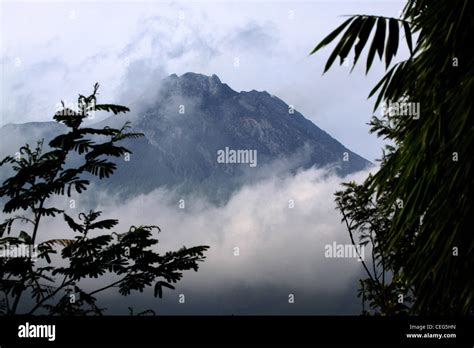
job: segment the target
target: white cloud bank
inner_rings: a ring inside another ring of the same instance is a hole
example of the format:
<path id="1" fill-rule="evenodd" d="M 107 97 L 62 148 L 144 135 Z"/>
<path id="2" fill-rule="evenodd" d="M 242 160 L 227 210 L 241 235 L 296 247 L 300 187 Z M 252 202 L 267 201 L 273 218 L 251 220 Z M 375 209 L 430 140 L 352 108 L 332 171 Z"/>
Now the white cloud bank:
<path id="1" fill-rule="evenodd" d="M 185 208 L 180 210 L 178 200 L 170 192 L 160 189 L 133 198 L 125 202 L 116 202 L 113 197 L 103 194 L 98 209 L 104 211 L 104 217 L 120 219 L 119 232 L 127 230 L 130 225 L 159 225 L 162 231 L 158 236 L 160 251 L 174 250 L 183 246 L 210 245 L 206 260 L 202 263 L 198 272 L 186 272 L 182 281 L 178 283 L 175 291 L 165 291 L 163 300 L 152 298 L 152 289 L 124 300 L 114 295 L 107 299 L 112 312 L 123 313 L 127 311 L 126 307 L 131 304 L 138 309 L 153 308 L 159 313 L 178 314 L 357 314 L 361 308 L 355 294 L 362 272 L 362 264 L 353 258 L 325 258 L 324 253 L 326 244 L 338 243 L 350 244 L 350 240 L 334 202 L 334 191 L 339 190 L 341 181 L 355 180 L 360 182 L 367 176 L 367 172 L 361 172 L 344 179 L 315 168 L 298 172 L 295 176 L 273 177 L 242 188 L 223 206 L 215 206 L 198 197 L 184 197 Z M 58 226 L 49 225 L 49 236 L 63 230 Z M 178 294 L 185 294 L 187 302 L 183 305 L 178 303 Z M 288 304 L 288 294 L 295 294 L 295 304 Z M 235 247 L 239 248 L 239 256 L 235 256 Z M 294 207 L 290 208 L 289 200 L 294 201 Z M 79 203 L 77 210 L 82 210 Z"/>
<path id="2" fill-rule="evenodd" d="M 47 205 L 66 209 L 70 216 L 76 217 L 79 213 L 90 209 L 86 202 L 88 195 L 97 194 L 99 205 L 94 209 L 103 211 L 103 218 L 117 218 L 121 222 L 113 231 L 124 232 L 132 225 L 158 225 L 161 229 L 157 250 L 161 253 L 184 246 L 206 245 L 211 246 L 198 272 L 188 271 L 177 285 L 175 291 L 165 289 L 163 300 L 152 298 L 153 289 L 124 298 L 115 291 L 104 293 L 100 304 L 109 308 L 109 314 L 126 314 L 128 305 L 134 307 L 136 311 L 151 308 L 163 314 L 360 314 L 360 302 L 357 298 L 358 278 L 365 277 L 361 263 L 355 258 L 325 258 L 325 246 L 334 242 L 341 244 L 350 244 L 350 239 L 340 214 L 335 208 L 334 192 L 341 189 L 341 183 L 353 180 L 360 183 L 367 177 L 368 171 L 359 172 L 343 179 L 323 169 L 312 168 L 298 172 L 294 175 L 278 172 L 255 183 L 245 185 L 233 195 L 227 203 L 217 206 L 198 196 L 176 197 L 175 192 L 162 189 L 157 189 L 145 195 L 139 195 L 124 201 L 113 195 L 94 191 L 93 186 L 76 200 L 75 209 L 69 209 L 69 197 L 59 197 Z M 60 218 L 44 218 L 39 231 L 39 241 L 56 238 L 71 238 L 74 234 Z M 98 284 L 96 280 L 86 280 L 86 286 L 94 289 L 112 282 L 108 276 Z M 186 303 L 181 305 L 178 301 L 179 294 L 186 295 Z M 289 294 L 294 294 L 295 304 L 288 303 Z M 184 209 L 180 208 L 180 199 L 184 199 Z M 366 261 L 370 252 L 366 250 Z M 239 256 L 235 255 L 237 247 Z"/>

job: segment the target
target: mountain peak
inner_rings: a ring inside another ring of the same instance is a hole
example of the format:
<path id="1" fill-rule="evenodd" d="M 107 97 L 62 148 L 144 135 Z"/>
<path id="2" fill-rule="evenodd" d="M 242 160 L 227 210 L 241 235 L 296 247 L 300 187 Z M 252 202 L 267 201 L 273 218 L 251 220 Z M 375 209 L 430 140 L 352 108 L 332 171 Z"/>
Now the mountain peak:
<path id="1" fill-rule="evenodd" d="M 217 75 L 213 74 L 210 76 L 204 74 L 192 72 L 187 72 L 181 75 L 178 75 L 174 73 L 165 78 L 164 81 L 166 89 L 171 89 L 175 92 L 184 91 L 188 94 L 196 94 L 191 92 L 206 91 L 211 92 L 210 94 L 214 96 L 220 96 L 224 94 L 231 95 L 241 94 L 242 95 L 247 95 L 256 97 L 263 96 L 273 96 L 264 90 L 260 91 L 253 89 L 249 91 L 241 91 L 240 93 L 234 90 L 225 83 L 223 83 Z"/>
<path id="2" fill-rule="evenodd" d="M 178 91 L 182 91 L 185 94 L 197 95 L 208 94 L 216 96 L 216 95 L 220 96 L 228 94 L 235 93 L 227 84 L 222 83 L 218 76 L 214 74 L 210 76 L 198 73 L 191 72 L 187 72 L 179 76 L 175 74 L 169 75 L 164 81 L 166 90 Z"/>
<path id="3" fill-rule="evenodd" d="M 132 121 L 133 130 L 146 134 L 142 139 L 124 140 L 124 146 L 136 155 L 131 170 L 125 161 L 117 161 L 118 170 L 107 186 L 123 188 L 124 192 L 130 194 L 145 193 L 159 187 L 179 187 L 180 192 L 193 192 L 197 190 L 211 197 L 229 197 L 244 181 L 257 180 L 268 173 L 275 163 L 281 163 L 289 173 L 314 166 L 335 168 L 337 174 L 344 175 L 366 168 L 370 163 L 345 147 L 298 112 L 290 113 L 288 104 L 264 91 L 235 92 L 215 75 L 208 76 L 190 72 L 179 76 L 174 73 L 163 80 L 155 103 L 149 103 Z M 61 131 L 49 125 L 43 127 L 23 125 L 14 131 L 9 127 L 0 128 L 0 138 L 18 139 L 23 143 L 26 138 L 35 140 L 41 138 L 50 139 Z M 258 157 L 258 166 L 251 167 L 245 163 L 222 163 L 217 160 L 217 153 L 227 148 L 238 151 L 255 151 Z M 98 129 L 118 121 L 115 115 L 97 124 Z"/>
<path id="4" fill-rule="evenodd" d="M 192 72 L 187 72 L 179 76 L 177 74 L 173 74 L 169 75 L 167 79 L 184 82 L 205 83 L 213 84 L 217 85 L 222 83 L 218 76 L 214 74 L 210 76 L 204 74 Z"/>

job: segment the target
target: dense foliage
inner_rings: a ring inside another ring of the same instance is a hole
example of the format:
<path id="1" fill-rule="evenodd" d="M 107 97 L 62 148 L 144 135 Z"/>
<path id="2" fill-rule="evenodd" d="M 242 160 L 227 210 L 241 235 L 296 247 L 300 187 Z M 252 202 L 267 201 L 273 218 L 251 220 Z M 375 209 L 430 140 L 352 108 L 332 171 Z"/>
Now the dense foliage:
<path id="1" fill-rule="evenodd" d="M 65 315 L 103 314 L 104 309 L 98 306 L 96 294 L 115 287 L 121 295 L 128 295 L 133 291 L 142 291 L 149 286 L 154 286 L 155 296 L 162 296 L 163 287 L 174 289 L 172 284 L 181 279 L 183 270 L 198 270 L 198 262 L 203 261 L 207 246 L 186 247 L 160 255 L 153 248 L 159 241 L 153 237 L 160 231 L 157 226 L 133 226 L 123 233 L 98 234 L 97 230 L 112 230 L 119 222 L 115 219 L 99 219 L 101 211 L 80 212 L 76 218 L 67 214 L 65 210 L 50 205 L 54 197 L 84 193 L 90 184 L 87 175 L 102 179 L 107 178 L 115 172 L 117 166 L 109 158 L 126 156 L 130 151 L 117 144 L 124 139 L 141 137 L 139 133 L 127 132 L 128 124 L 120 129 L 106 127 L 102 129 L 83 126 L 84 121 L 95 111 L 107 111 L 117 114 L 129 111 L 125 106 L 95 103 L 99 84 L 95 84 L 93 93 L 87 97 L 79 95 L 77 111 L 64 107 L 54 115 L 54 120 L 65 125 L 69 131 L 50 140 L 48 152 L 43 149 L 43 141 L 39 141 L 35 149 L 25 144 L 15 156 L 8 156 L 1 162 L 1 166 L 10 165 L 14 174 L 0 186 L 0 197 L 7 200 L 2 211 L 10 216 L 0 226 L 0 246 L 3 252 L 0 262 L 0 310 L 2 314 L 38 313 L 54 315 Z M 41 223 L 44 217 L 57 217 L 62 215 L 70 230 L 60 239 L 38 238 L 40 233 L 47 238 L 48 230 L 41 230 Z M 84 288 L 80 282 L 95 277 L 98 287 L 92 290 Z M 21 257 L 13 254 L 13 250 L 25 250 L 24 246 L 30 251 Z M 60 261 L 51 256 L 57 253 L 60 248 Z M 81 164 L 75 167 L 79 157 Z"/>
<path id="2" fill-rule="evenodd" d="M 472 314 L 474 303 L 474 243 L 471 219 L 474 214 L 472 201 L 473 183 L 472 153 L 474 134 L 473 96 L 474 92 L 474 61 L 471 44 L 474 33 L 474 2 L 467 0 L 451 1 L 409 0 L 399 18 L 362 15 L 352 16 L 317 45 L 312 53 L 317 52 L 343 33 L 328 60 L 325 72 L 339 56 L 341 63 L 348 58 L 352 49 L 355 66 L 373 31 L 372 41 L 368 49 L 366 71 L 370 69 L 376 56 L 385 60 L 387 72 L 369 95 L 377 95 L 374 110 L 383 105 L 385 112 L 382 117 L 373 117 L 370 123 L 372 132 L 389 140 L 394 145 L 386 147 L 378 171 L 361 185 L 353 183 L 337 195 L 338 206 L 348 220 L 350 231 L 365 235 L 367 226 L 373 224 L 369 229 L 373 232 L 378 266 L 389 272 L 397 283 L 389 295 L 391 301 L 396 301 L 396 296 L 402 292 L 413 294 L 413 303 L 409 305 L 411 314 Z M 374 281 L 375 287 L 365 288 L 365 296 L 378 298 L 373 308 L 375 312 L 385 314 L 394 312 L 379 304 L 388 302 L 380 297 L 385 288 Z M 393 59 L 397 53 L 400 39 L 403 35 L 410 52 L 408 59 L 393 64 Z M 421 108 L 416 118 L 409 108 L 417 103 Z M 363 204 L 374 205 L 378 211 L 366 211 Z"/>

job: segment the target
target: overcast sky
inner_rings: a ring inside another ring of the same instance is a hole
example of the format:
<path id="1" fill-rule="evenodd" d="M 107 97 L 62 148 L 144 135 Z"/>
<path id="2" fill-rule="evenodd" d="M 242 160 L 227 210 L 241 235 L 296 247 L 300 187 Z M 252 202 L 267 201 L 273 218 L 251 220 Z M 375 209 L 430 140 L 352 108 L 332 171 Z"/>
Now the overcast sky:
<path id="1" fill-rule="evenodd" d="M 0 124 L 50 120 L 60 100 L 74 103 L 78 93 L 89 93 L 94 82 L 101 82 L 101 101 L 131 105 L 134 98 L 149 89 L 157 88 L 161 78 L 172 73 L 180 74 L 190 71 L 217 76 L 235 90 L 265 90 L 282 99 L 352 150 L 372 161 L 380 156 L 381 141 L 368 133 L 373 100 L 367 101 L 368 93 L 383 74 L 382 64 L 375 64 L 373 71 L 366 76 L 362 66 L 349 75 L 350 68 L 336 66 L 322 77 L 323 67 L 331 49 L 327 49 L 315 56 L 307 56 L 312 48 L 344 19 L 341 15 L 354 14 L 380 14 L 398 17 L 404 1 L 378 1 L 369 2 L 345 1 L 265 2 L 261 1 L 231 2 L 180 2 L 171 4 L 156 1 L 138 2 L 87 1 L 81 2 L 1 2 L 1 45 Z M 407 53 L 403 46 L 401 56 Z"/>
<path id="2" fill-rule="evenodd" d="M 373 71 L 367 77 L 362 66 L 349 75 L 350 68 L 336 66 L 322 77 L 323 67 L 331 49 L 327 49 L 315 56 L 307 56 L 318 42 L 344 20 L 346 14 L 376 14 L 398 16 L 404 2 L 379 0 L 372 2 L 349 1 L 275 2 L 182 2 L 170 4 L 155 1 L 137 2 L 90 1 L 84 2 L 1 2 L 1 42 L 0 125 L 33 121 L 50 121 L 59 101 L 74 102 L 78 93 L 88 94 L 96 81 L 101 82 L 99 101 L 130 105 L 158 87 L 162 78 L 174 72 L 179 75 L 190 71 L 217 76 L 235 90 L 265 90 L 285 101 L 349 148 L 372 161 L 380 156 L 382 142 L 368 132 L 373 100 L 366 101 L 369 92 L 383 74 L 383 65 L 375 63 Z M 324 247 L 332 243 L 350 243 L 348 234 L 335 207 L 333 193 L 340 188 L 340 178 L 312 168 L 289 177 L 273 177 L 253 185 L 245 185 L 225 206 L 217 207 L 195 198 L 186 198 L 187 209 L 183 210 L 167 203 L 172 200 L 170 192 L 162 188 L 124 202 L 111 196 L 100 197 L 101 209 L 110 217 L 121 217 L 121 228 L 135 224 L 158 224 L 161 228 L 160 245 L 165 251 L 185 245 L 208 244 L 211 248 L 199 272 L 186 275 L 176 292 L 167 292 L 165 302 L 152 304 L 162 313 L 266 314 L 355 314 L 360 312 L 360 301 L 357 297 L 357 279 L 364 275 L 361 265 L 355 258 L 325 258 Z M 45 219 L 47 238 L 59 237 L 64 231 L 62 219 Z M 123 299 L 108 298 L 119 313 L 126 311 Z M 147 309 L 150 298 L 139 294 L 137 309 Z M 188 306 L 176 305 L 179 293 L 186 293 Z M 364 180 L 368 172 L 361 172 L 344 179 Z M 289 293 L 296 295 L 295 306 L 288 306 Z M 242 252 L 237 258 L 233 253 L 235 246 Z M 296 205 L 290 209 L 288 203 L 290 198 Z M 402 45 L 400 59 L 407 52 Z M 78 211 L 85 207 L 78 201 Z"/>

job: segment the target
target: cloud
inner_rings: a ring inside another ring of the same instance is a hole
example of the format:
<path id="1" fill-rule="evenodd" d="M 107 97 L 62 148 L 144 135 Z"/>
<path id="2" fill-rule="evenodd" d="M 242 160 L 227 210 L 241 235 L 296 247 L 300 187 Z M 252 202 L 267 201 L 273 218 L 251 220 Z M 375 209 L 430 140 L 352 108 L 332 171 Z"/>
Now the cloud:
<path id="1" fill-rule="evenodd" d="M 2 49 L 0 62 L 3 76 L 0 85 L 0 124 L 50 120 L 58 100 L 75 101 L 78 93 L 88 93 L 96 80 L 102 84 L 99 102 L 113 102 L 134 107 L 153 102 L 162 77 L 175 73 L 180 74 L 190 71 L 217 75 L 234 90 L 266 90 L 291 105 L 352 150 L 372 160 L 379 154 L 381 141 L 369 136 L 366 123 L 371 115 L 372 103 L 364 100 L 383 72 L 381 67 L 367 77 L 357 68 L 350 77 L 346 68 L 338 68 L 321 78 L 321 73 L 330 48 L 320 55 L 308 58 L 308 53 L 314 45 L 341 22 L 340 15 L 354 13 L 396 15 L 404 2 L 352 2 L 322 2 L 232 3 L 120 3 L 93 2 L 87 3 L 2 3 Z M 324 259 L 324 245 L 332 242 L 349 243 L 347 233 L 334 206 L 333 195 L 341 180 L 321 170 L 310 169 L 291 176 L 276 175 L 244 186 L 224 206 L 215 206 L 198 196 L 185 196 L 186 209 L 179 209 L 174 192 L 160 189 L 124 202 L 113 196 L 100 193 L 102 210 L 111 217 L 120 217 L 122 228 L 138 223 L 159 225 L 162 229 L 160 249 L 167 250 L 185 245 L 207 244 L 211 246 L 208 257 L 198 273 L 187 273 L 175 292 L 166 292 L 164 300 L 156 300 L 141 294 L 130 299 L 143 308 L 155 308 L 162 313 L 343 314 L 358 313 L 360 307 L 355 296 L 358 278 L 362 275 L 361 264 L 351 259 Z M 64 223 L 45 219 L 49 236 L 63 234 Z M 122 313 L 126 310 L 123 299 L 107 296 L 113 310 Z M 186 306 L 179 305 L 176 298 L 179 293 L 187 294 Z M 77 209 L 87 208 L 87 198 L 78 199 Z M 289 292 L 295 294 L 295 305 L 288 305 Z M 63 198 L 58 204 L 68 206 L 70 200 Z M 294 200 L 295 208 L 288 208 L 288 200 Z M 351 176 L 361 180 L 366 172 Z M 234 247 L 239 247 L 240 256 L 234 256 Z M 235 58 L 239 58 L 240 65 L 235 67 Z"/>
<path id="2" fill-rule="evenodd" d="M 244 27 L 237 28 L 235 32 L 226 37 L 222 44 L 228 47 L 236 48 L 240 50 L 252 51 L 261 54 L 265 52 L 269 53 L 277 46 L 279 38 L 277 26 L 271 22 L 267 22 L 263 24 L 260 24 L 254 21 L 250 21 L 243 26 Z"/>
<path id="3" fill-rule="evenodd" d="M 365 101 L 368 93 L 382 75 L 383 67 L 374 64 L 375 71 L 368 76 L 356 69 L 352 76 L 347 75 L 349 69 L 338 68 L 321 78 L 327 50 L 316 56 L 308 57 L 308 53 L 322 37 L 340 23 L 340 15 L 350 13 L 370 13 L 395 16 L 404 3 L 399 1 L 330 3 L 320 1 L 296 3 L 291 2 L 201 3 L 181 3 L 147 2 L 139 4 L 98 2 L 69 4 L 61 2 L 42 3 L 2 2 L 2 54 L 0 62 L 3 76 L 0 86 L 0 124 L 50 120 L 56 103 L 61 100 L 75 101 L 78 93 L 88 93 L 96 81 L 102 84 L 100 100 L 130 105 L 138 94 L 149 92 L 157 81 L 149 78 L 192 71 L 209 75 L 216 74 L 235 90 L 266 90 L 284 100 L 352 150 L 371 160 L 379 155 L 382 141 L 368 135 L 368 123 L 371 113 L 372 101 Z M 240 62 L 237 68 L 234 63 L 237 57 Z M 401 55 L 406 51 L 401 47 Z"/>
<path id="4" fill-rule="evenodd" d="M 111 194 L 99 193 L 99 205 L 97 209 L 104 212 L 103 218 L 120 218 L 120 224 L 116 231 L 125 231 L 132 225 L 158 225 L 163 230 L 159 236 L 159 251 L 175 250 L 183 246 L 210 245 L 207 258 L 201 265 L 198 272 L 187 272 L 174 291 L 165 292 L 164 300 L 152 298 L 152 289 L 124 300 L 112 292 L 104 294 L 102 299 L 113 313 L 125 313 L 129 304 L 138 309 L 152 308 L 163 314 L 357 314 L 360 310 L 360 302 L 356 298 L 358 279 L 364 277 L 361 263 L 353 258 L 325 258 L 325 245 L 334 243 L 350 244 L 348 233 L 340 221 L 340 214 L 335 210 L 334 192 L 340 189 L 341 179 L 323 170 L 312 168 L 293 175 L 271 177 L 243 187 L 223 206 L 215 206 L 199 196 L 176 197 L 173 192 L 161 188 L 122 202 Z M 41 229 L 49 231 L 47 238 L 64 236 L 64 223 L 50 218 Z M 71 216 L 85 209 L 84 201 L 78 200 L 75 209 L 67 211 Z M 361 172 L 343 180 L 361 181 L 367 176 L 367 172 Z M 185 304 L 178 304 L 178 294 L 184 294 L 189 301 Z M 288 297 L 292 293 L 295 297 L 295 304 L 288 304 Z M 179 207 L 179 199 L 184 199 L 185 209 Z M 67 199 L 57 204 L 68 204 Z"/>

